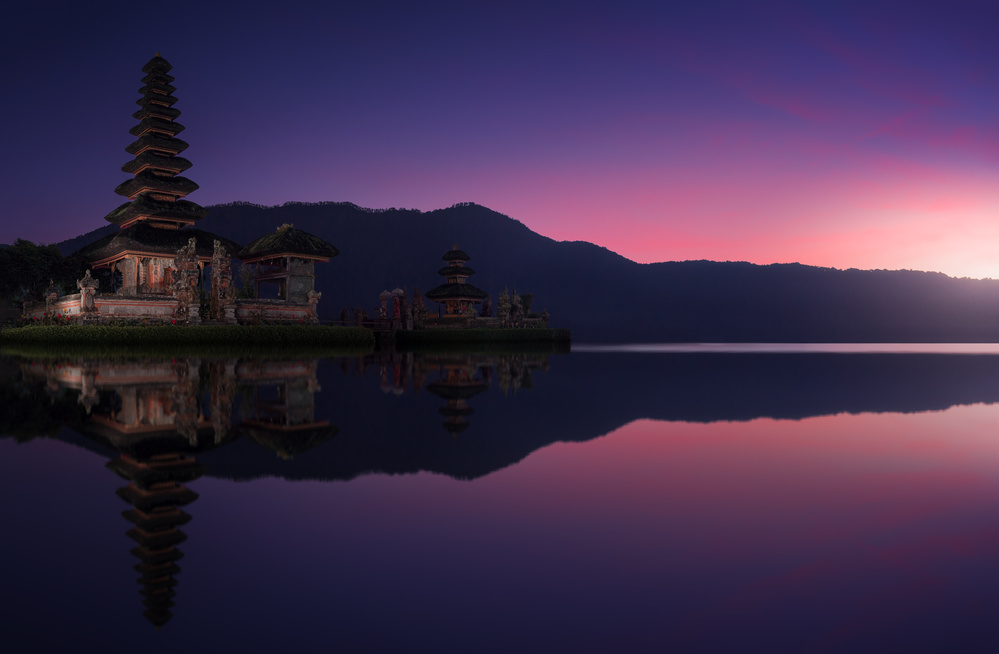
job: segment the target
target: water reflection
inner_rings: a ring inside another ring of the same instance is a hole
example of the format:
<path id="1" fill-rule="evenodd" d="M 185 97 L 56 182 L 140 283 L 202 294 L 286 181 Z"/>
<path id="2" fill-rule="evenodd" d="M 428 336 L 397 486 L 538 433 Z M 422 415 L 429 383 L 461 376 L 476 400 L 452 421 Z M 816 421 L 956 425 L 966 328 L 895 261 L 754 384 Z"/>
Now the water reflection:
<path id="1" fill-rule="evenodd" d="M 46 414 L 45 405 L 64 404 L 63 413 L 72 416 L 65 422 L 96 445 L 116 453 L 106 466 L 129 483 L 115 493 L 131 506 L 121 514 L 132 526 L 125 534 L 138 545 L 132 549 L 146 619 L 159 629 L 171 619 L 183 551 L 178 547 L 188 539 L 181 527 L 193 519 L 182 507 L 189 507 L 200 495 L 186 486 L 209 471 L 199 458 L 243 439 L 270 451 L 285 462 L 335 437 L 339 429 L 326 419 L 316 418 L 316 396 L 322 389 L 317 377 L 318 359 L 200 358 L 189 357 L 170 359 L 103 360 L 86 358 L 8 361 L 5 365 L 7 392 L 20 383 L 20 403 L 40 406 L 28 415 Z M 378 369 L 382 393 L 398 396 L 426 390 L 447 402 L 437 410 L 447 418 L 442 427 L 455 438 L 470 425 L 466 418 L 474 412 L 467 401 L 485 391 L 495 378 L 504 394 L 530 387 L 530 370 L 547 368 L 547 355 L 402 355 L 392 353 L 342 359 L 341 370 L 363 376 L 369 369 Z M 43 421 L 41 429 L 33 434 L 28 423 L 9 426 L 7 433 L 22 435 L 23 440 L 57 431 L 58 422 Z M 14 381 L 9 365 L 19 367 L 22 379 Z"/>
<path id="2" fill-rule="evenodd" d="M 883 523 L 906 516 L 912 496 L 923 507 L 946 498 L 947 509 L 912 523 L 919 533 L 946 533 L 954 516 L 978 510 L 991 487 L 982 428 L 993 417 L 989 406 L 961 415 L 982 421 L 961 427 L 939 409 L 999 402 L 999 356 L 670 352 L 655 355 L 431 352 L 340 358 L 178 358 L 166 360 L 7 359 L 0 363 L 0 399 L 5 407 L 0 432 L 21 442 L 45 436 L 55 448 L 71 442 L 101 456 L 126 483 L 113 491 L 127 503 L 123 523 L 90 533 L 111 551 L 112 567 L 135 566 L 141 597 L 122 591 L 152 625 L 194 629 L 198 614 L 213 612 L 204 588 L 213 588 L 212 561 L 256 551 L 242 565 L 268 570 L 303 549 L 312 553 L 300 563 L 345 611 L 356 599 L 424 615 L 416 606 L 428 587 L 439 588 L 437 599 L 460 590 L 474 609 L 455 608 L 462 618 L 490 627 L 488 608 L 519 619 L 508 632 L 544 613 L 560 639 L 565 637 L 581 607 L 620 627 L 632 619 L 598 600 L 605 595 L 654 624 L 652 606 L 670 606 L 663 614 L 683 616 L 687 603 L 716 606 L 708 586 L 729 592 L 764 568 L 778 569 L 834 545 L 837 559 L 859 556 L 855 543 L 896 537 Z M 822 588 L 848 577 L 860 588 L 882 570 L 849 566 Z M 836 594 L 794 585 L 821 610 Z M 216 591 L 216 603 L 240 592 L 236 573 Z M 653 650 L 642 630 L 634 626 L 635 650 Z M 555 442 L 588 442 L 609 433 L 614 436 L 573 448 L 547 448 Z M 32 523 L 32 540 L 60 537 Z M 385 599 L 398 584 L 412 603 Z M 73 470 L 65 481 L 73 488 L 90 473 Z M 489 604 L 496 588 L 505 589 L 502 610 Z M 323 621 L 317 620 L 306 641 L 318 643 Z M 285 480 L 355 481 L 348 483 L 284 484 Z M 984 480 L 970 492 L 959 492 L 971 478 Z M 384 480 L 394 492 L 377 491 L 371 480 Z M 875 498 L 882 513 L 864 522 Z M 340 625 L 360 643 L 365 632 Z M 285 621 L 299 614 L 271 607 Z M 864 413 L 863 419 L 841 420 L 843 413 Z M 832 415 L 828 422 L 790 420 Z M 261 485 L 228 483 L 262 479 Z"/>

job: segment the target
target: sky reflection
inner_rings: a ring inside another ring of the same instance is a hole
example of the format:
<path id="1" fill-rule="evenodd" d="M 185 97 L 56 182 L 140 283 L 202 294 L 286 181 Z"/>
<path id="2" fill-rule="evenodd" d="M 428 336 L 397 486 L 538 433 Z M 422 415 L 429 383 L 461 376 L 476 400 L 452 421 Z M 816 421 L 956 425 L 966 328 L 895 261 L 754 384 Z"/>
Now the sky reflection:
<path id="1" fill-rule="evenodd" d="M 921 354 L 999 354 L 999 343 L 666 343 L 602 344 L 584 344 L 572 345 L 573 352 L 660 353 L 829 353 L 852 354 L 875 353 Z"/>

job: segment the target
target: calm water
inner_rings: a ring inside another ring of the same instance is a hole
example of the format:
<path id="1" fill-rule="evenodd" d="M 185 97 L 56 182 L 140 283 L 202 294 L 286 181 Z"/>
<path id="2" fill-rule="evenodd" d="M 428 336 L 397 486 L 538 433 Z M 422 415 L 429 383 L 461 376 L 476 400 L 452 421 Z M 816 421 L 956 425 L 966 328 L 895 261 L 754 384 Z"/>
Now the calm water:
<path id="1" fill-rule="evenodd" d="M 4 573 L 0 593 L 2 651 L 605 652 L 999 652 L 999 353 L 989 348 L 742 348 L 592 348 L 567 354 L 424 355 L 335 359 L 193 359 L 126 361 L 4 359 L 0 367 L 0 514 Z"/>

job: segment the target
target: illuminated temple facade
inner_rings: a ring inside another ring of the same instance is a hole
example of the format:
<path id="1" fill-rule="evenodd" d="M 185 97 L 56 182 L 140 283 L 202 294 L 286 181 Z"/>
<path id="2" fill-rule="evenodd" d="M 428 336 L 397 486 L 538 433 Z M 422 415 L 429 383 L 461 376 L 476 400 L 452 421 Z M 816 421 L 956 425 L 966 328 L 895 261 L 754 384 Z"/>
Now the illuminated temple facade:
<path id="1" fill-rule="evenodd" d="M 194 227 L 195 223 L 207 215 L 207 210 L 185 198 L 200 187 L 182 174 L 193 164 L 181 155 L 189 145 L 177 136 L 185 129 L 178 119 L 171 66 L 158 52 L 142 69 L 144 75 L 131 135 L 136 138 L 125 150 L 134 157 L 121 167 L 132 176 L 114 190 L 127 200 L 104 218 L 121 229 L 78 251 L 92 268 L 77 283 L 79 293 L 60 297 L 52 288 L 41 303 L 26 304 L 25 315 L 28 319 L 54 315 L 94 323 L 124 320 L 185 324 L 246 322 L 264 320 L 271 322 L 318 322 L 317 305 L 320 294 L 314 290 L 313 266 L 339 254 L 335 247 L 319 238 L 286 225 L 243 248 L 231 240 Z M 233 279 L 232 259 L 242 257 L 244 263 L 256 266 L 255 297 L 239 297 Z M 267 289 L 274 283 L 278 292 L 270 297 L 259 297 L 261 282 Z"/>

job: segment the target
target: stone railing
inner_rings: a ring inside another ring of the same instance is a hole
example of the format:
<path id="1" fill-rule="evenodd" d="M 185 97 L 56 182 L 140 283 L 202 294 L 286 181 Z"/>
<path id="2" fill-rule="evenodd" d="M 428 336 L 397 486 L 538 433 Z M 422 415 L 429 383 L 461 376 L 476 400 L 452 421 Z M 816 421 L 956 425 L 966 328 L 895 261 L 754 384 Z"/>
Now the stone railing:
<path id="1" fill-rule="evenodd" d="M 137 320 L 163 323 L 180 322 L 185 318 L 179 317 L 181 304 L 175 297 L 160 295 L 114 295 L 100 294 L 93 296 L 93 309 L 87 310 L 83 305 L 82 294 L 76 293 L 41 302 L 26 302 L 24 308 L 24 318 L 39 320 L 49 316 L 61 316 L 77 321 L 109 322 L 116 320 Z"/>
<path id="2" fill-rule="evenodd" d="M 268 323 L 314 323 L 318 322 L 312 307 L 309 303 L 299 303 L 277 299 L 270 299 L 251 298 L 249 299 L 237 299 L 235 315 L 239 324 Z"/>

